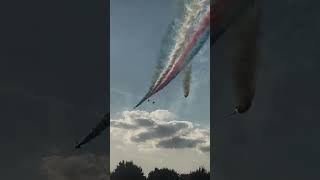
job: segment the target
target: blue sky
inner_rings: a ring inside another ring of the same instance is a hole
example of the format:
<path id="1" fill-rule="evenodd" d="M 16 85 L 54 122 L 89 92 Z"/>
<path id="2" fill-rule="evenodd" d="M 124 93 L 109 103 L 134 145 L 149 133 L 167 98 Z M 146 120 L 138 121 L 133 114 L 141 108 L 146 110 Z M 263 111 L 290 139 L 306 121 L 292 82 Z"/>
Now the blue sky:
<path id="1" fill-rule="evenodd" d="M 164 36 L 169 23 L 172 21 L 177 13 L 177 2 L 170 0 L 156 1 L 158 0 L 145 1 L 141 0 L 129 1 L 111 1 L 111 34 L 110 38 L 111 64 L 111 116 L 115 116 L 124 109 L 130 109 L 144 96 L 148 89 L 154 72 L 162 40 Z M 162 91 L 151 99 L 156 101 L 155 106 L 147 102 L 141 105 L 139 109 L 143 110 L 166 109 L 172 109 L 180 116 L 205 126 L 209 127 L 209 115 L 210 105 L 209 97 L 210 93 L 209 82 L 209 51 L 207 51 L 208 43 L 207 43 L 203 52 L 193 60 L 193 66 L 192 85 L 190 97 L 186 99 L 183 98 L 181 75 L 174 80 Z"/>
<path id="2" fill-rule="evenodd" d="M 166 0 L 137 0 L 133 1 L 117 0 L 111 1 L 111 14 L 110 18 L 111 24 L 110 44 L 111 68 L 110 80 L 111 92 L 111 107 L 111 119 L 120 119 L 124 110 L 132 111 L 133 106 L 145 95 L 150 85 L 155 68 L 161 45 L 161 41 L 164 37 L 168 26 L 181 10 L 178 1 Z M 152 98 L 156 103 L 152 104 L 147 102 L 144 103 L 137 109 L 142 111 L 151 112 L 158 110 L 166 110 L 183 120 L 192 122 L 195 126 L 208 129 L 210 124 L 210 81 L 209 77 L 210 73 L 209 65 L 209 41 L 192 62 L 193 68 L 191 91 L 188 98 L 183 98 L 182 81 L 181 74 L 175 79 L 165 88 Z"/>

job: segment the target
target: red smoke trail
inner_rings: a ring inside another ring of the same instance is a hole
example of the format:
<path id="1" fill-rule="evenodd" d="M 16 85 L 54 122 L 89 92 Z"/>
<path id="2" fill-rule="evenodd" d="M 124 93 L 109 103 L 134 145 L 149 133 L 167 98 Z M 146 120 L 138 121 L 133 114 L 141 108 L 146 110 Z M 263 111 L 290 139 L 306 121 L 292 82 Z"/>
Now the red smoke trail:
<path id="1" fill-rule="evenodd" d="M 191 39 L 180 57 L 177 62 L 171 70 L 167 75 L 163 82 L 159 84 L 159 85 L 155 87 L 151 94 L 155 94 L 167 85 L 181 70 L 186 61 L 186 59 L 192 49 L 195 45 L 199 39 L 204 33 L 209 26 L 210 24 L 210 12 L 208 12 L 205 17 L 198 30 L 193 34 Z"/>

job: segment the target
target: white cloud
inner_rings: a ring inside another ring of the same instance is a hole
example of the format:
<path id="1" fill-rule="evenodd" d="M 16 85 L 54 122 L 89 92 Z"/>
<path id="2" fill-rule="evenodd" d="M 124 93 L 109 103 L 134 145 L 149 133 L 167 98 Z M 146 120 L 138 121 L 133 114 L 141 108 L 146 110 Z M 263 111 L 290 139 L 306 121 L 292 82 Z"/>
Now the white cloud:
<path id="1" fill-rule="evenodd" d="M 201 129 L 195 126 L 192 122 L 179 120 L 175 115 L 166 110 L 157 110 L 152 112 L 140 111 L 124 111 L 119 119 L 112 119 L 110 131 L 111 131 L 111 139 L 117 139 L 121 142 L 121 138 L 124 143 L 136 144 L 140 150 L 147 150 L 172 149 L 185 149 L 196 150 L 205 153 L 209 152 L 210 148 L 210 131 L 207 129 Z"/>

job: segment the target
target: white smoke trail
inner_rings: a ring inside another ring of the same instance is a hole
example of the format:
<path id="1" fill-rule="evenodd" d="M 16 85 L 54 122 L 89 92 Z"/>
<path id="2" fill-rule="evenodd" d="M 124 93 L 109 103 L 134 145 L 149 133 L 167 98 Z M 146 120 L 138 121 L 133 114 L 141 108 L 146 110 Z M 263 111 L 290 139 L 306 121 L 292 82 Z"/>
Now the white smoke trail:
<path id="1" fill-rule="evenodd" d="M 190 92 L 191 75 L 192 73 L 192 64 L 189 64 L 186 70 L 185 71 L 184 77 L 183 79 L 183 83 L 184 97 L 188 97 Z"/>
<path id="2" fill-rule="evenodd" d="M 189 3 L 186 3 L 185 8 L 185 14 L 184 19 L 181 24 L 177 31 L 177 36 L 175 40 L 175 44 L 168 58 L 168 62 L 166 66 L 153 86 L 154 87 L 155 87 L 161 82 L 172 67 L 181 53 L 180 53 L 183 49 L 187 43 L 189 39 L 191 31 L 193 31 L 193 27 L 200 21 L 195 20 L 200 17 L 204 9 L 208 6 L 209 2 L 209 0 L 193 0 Z"/>
<path id="3" fill-rule="evenodd" d="M 186 4 L 185 5 L 184 15 L 182 19 L 179 24 L 174 24 L 172 31 L 167 36 L 172 37 L 168 47 L 164 47 L 165 52 L 161 51 L 161 58 L 159 58 L 159 64 L 152 82 L 152 84 L 148 92 L 142 99 L 135 107 L 136 108 L 148 98 L 160 90 L 165 86 L 189 63 L 202 47 L 205 41 L 210 33 L 210 0 L 185 0 Z M 162 63 L 166 61 L 168 63 Z"/>

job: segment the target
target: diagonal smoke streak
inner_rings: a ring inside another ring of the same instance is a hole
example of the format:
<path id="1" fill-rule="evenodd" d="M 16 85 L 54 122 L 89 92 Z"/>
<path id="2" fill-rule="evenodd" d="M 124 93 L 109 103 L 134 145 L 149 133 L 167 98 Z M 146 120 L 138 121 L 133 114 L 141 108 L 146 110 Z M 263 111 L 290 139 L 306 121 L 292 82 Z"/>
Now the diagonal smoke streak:
<path id="1" fill-rule="evenodd" d="M 168 41 L 168 46 L 163 48 L 158 62 L 158 66 L 150 88 L 147 94 L 143 98 L 135 107 L 137 107 L 141 104 L 147 99 L 159 91 L 163 88 L 180 73 L 199 51 L 203 46 L 208 38 L 210 33 L 210 0 L 191 0 L 186 2 L 184 14 L 181 23 L 175 23 L 171 26 L 173 31 L 169 30 L 168 39 L 172 39 L 172 41 Z M 164 64 L 162 59 L 166 59 L 164 60 L 168 63 Z"/>
<path id="2" fill-rule="evenodd" d="M 165 68 L 165 69 L 160 75 L 153 87 L 156 87 L 163 80 L 175 63 L 185 45 L 189 40 L 191 36 L 187 34 L 194 30 L 191 28 L 194 27 L 196 23 L 193 22 L 198 22 L 197 20 L 202 13 L 205 3 L 209 3 L 209 1 L 207 0 L 194 0 L 190 3 L 192 4 L 187 4 L 185 7 L 185 12 L 186 12 L 184 20 L 179 28 L 177 32 L 177 36 L 175 40 L 176 43 L 171 52 L 168 58 L 169 59 L 168 63 Z"/>
<path id="3" fill-rule="evenodd" d="M 170 70 L 170 71 L 159 85 L 155 87 L 153 92 L 151 93 L 154 94 L 159 91 L 167 85 L 171 80 L 175 78 L 178 73 L 188 64 L 199 51 L 202 48 L 210 34 L 210 26 L 209 28 L 210 20 L 210 12 L 208 12 L 196 32 L 192 35 L 192 39 L 187 44 L 185 48 L 179 58 L 179 59 Z"/>
<path id="4" fill-rule="evenodd" d="M 179 26 L 180 21 L 177 19 L 170 24 L 168 30 L 167 28 L 166 36 L 162 39 L 160 53 L 157 63 L 155 72 L 152 79 L 151 85 L 149 90 L 151 91 L 155 85 L 160 75 L 164 69 L 166 65 L 165 62 L 170 54 L 170 50 L 174 47 L 174 39 L 176 36 L 177 32 L 176 30 Z"/>
<path id="5" fill-rule="evenodd" d="M 191 79 L 192 69 L 192 64 L 189 64 L 186 70 L 185 71 L 184 77 L 183 79 L 183 83 L 184 97 L 188 97 L 189 96 L 190 88 Z"/>

